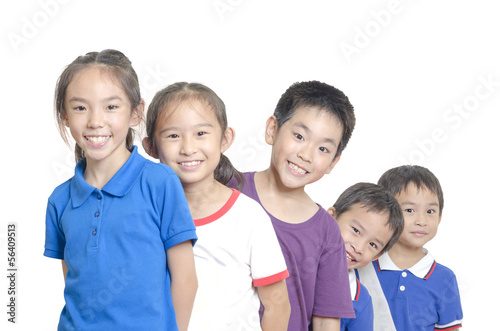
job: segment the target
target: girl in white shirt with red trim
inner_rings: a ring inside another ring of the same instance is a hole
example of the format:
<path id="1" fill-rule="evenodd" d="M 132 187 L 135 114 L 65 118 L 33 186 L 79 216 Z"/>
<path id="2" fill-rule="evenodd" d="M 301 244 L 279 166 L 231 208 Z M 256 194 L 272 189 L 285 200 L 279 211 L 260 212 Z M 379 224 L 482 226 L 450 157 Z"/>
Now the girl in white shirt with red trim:
<path id="1" fill-rule="evenodd" d="M 157 93 L 149 107 L 147 115 L 147 136 L 143 141 L 143 145 L 148 154 L 173 168 L 181 180 L 191 213 L 196 225 L 198 240 L 194 248 L 195 261 L 199 285 L 189 326 L 189 330 L 287 330 L 290 308 L 285 280 L 289 274 L 269 216 L 256 202 L 237 191 L 224 186 L 230 179 L 240 175 L 222 153 L 228 149 L 234 140 L 234 130 L 228 126 L 224 103 L 211 89 L 201 84 L 180 82 L 171 85 Z M 259 317 L 259 309 L 262 302 L 263 311 Z"/>

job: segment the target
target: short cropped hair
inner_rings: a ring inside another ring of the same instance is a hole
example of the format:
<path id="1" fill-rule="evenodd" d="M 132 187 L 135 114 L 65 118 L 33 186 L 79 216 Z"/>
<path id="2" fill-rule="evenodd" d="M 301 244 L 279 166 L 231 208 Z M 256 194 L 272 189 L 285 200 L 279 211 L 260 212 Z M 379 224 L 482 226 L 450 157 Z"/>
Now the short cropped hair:
<path id="1" fill-rule="evenodd" d="M 333 206 L 337 217 L 351 209 L 354 205 L 358 204 L 365 208 L 370 212 L 374 212 L 379 214 L 388 213 L 388 220 L 386 224 L 388 224 L 393 233 L 388 242 L 382 250 L 381 254 L 389 250 L 398 240 L 404 228 L 404 220 L 402 211 L 398 202 L 392 194 L 380 186 L 372 183 L 361 182 L 353 185 L 346 189 L 339 197 Z"/>
<path id="2" fill-rule="evenodd" d="M 395 196 L 403 191 L 405 191 L 410 183 L 412 183 L 416 186 L 418 190 L 423 189 L 427 189 L 437 196 L 439 204 L 439 215 L 442 215 L 442 211 L 444 207 L 444 201 L 443 192 L 438 178 L 428 169 L 424 167 L 416 165 L 404 165 L 387 170 L 379 179 L 378 184 L 386 189 Z"/>
<path id="3" fill-rule="evenodd" d="M 291 85 L 282 95 L 274 111 L 275 118 L 276 116 L 278 131 L 284 123 L 294 116 L 297 109 L 304 107 L 316 107 L 337 118 L 343 126 L 343 133 L 335 157 L 341 154 L 348 142 L 354 129 L 355 121 L 354 109 L 347 96 L 340 90 L 328 84 L 317 81 L 309 81 L 305 82 L 298 82 Z"/>

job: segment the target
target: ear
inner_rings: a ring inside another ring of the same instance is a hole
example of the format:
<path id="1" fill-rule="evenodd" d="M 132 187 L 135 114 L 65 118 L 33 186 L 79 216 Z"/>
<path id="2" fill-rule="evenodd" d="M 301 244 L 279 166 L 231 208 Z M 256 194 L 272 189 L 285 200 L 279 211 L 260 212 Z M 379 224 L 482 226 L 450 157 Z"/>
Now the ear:
<path id="1" fill-rule="evenodd" d="M 336 210 L 333 206 L 331 208 L 330 206 L 327 210 L 327 211 L 331 216 L 335 218 Z"/>
<path id="2" fill-rule="evenodd" d="M 159 159 L 156 149 L 149 138 L 150 137 L 145 137 L 144 139 L 143 137 L 142 143 L 143 147 L 147 154 L 156 159 Z"/>
<path id="3" fill-rule="evenodd" d="M 325 172 L 325 174 L 329 174 L 333 169 L 340 159 L 341 155 L 340 153 L 338 156 L 334 158 L 328 167 Z"/>
<path id="4" fill-rule="evenodd" d="M 69 127 L 69 121 L 66 113 L 65 112 L 62 116 L 62 120 L 64 125 L 67 127 Z"/>
<path id="5" fill-rule="evenodd" d="M 144 112 L 145 106 L 145 102 L 142 98 L 140 102 L 132 111 L 132 116 L 130 122 L 130 126 L 133 127 L 139 125 L 143 119 Z"/>
<path id="6" fill-rule="evenodd" d="M 229 127 L 228 126 L 225 131 L 222 138 L 221 147 L 221 153 L 224 153 L 232 144 L 235 138 L 235 132 L 233 128 Z"/>
<path id="7" fill-rule="evenodd" d="M 269 145 L 273 145 L 276 139 L 276 137 L 278 129 L 278 123 L 276 118 L 273 114 L 266 122 L 265 136 L 265 140 Z"/>

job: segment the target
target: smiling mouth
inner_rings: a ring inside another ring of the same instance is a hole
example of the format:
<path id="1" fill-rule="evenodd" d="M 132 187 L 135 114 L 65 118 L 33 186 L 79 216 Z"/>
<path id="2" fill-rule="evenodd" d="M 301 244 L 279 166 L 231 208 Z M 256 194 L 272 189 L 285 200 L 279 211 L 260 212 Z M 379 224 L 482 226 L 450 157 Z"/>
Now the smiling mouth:
<path id="1" fill-rule="evenodd" d="M 427 233 L 425 232 L 421 232 L 415 231 L 417 232 L 411 232 L 412 234 L 418 237 L 422 237 L 427 235 Z"/>
<path id="2" fill-rule="evenodd" d="M 188 167 L 195 166 L 201 164 L 201 161 L 197 160 L 199 161 L 192 161 L 184 162 L 180 162 L 178 163 L 182 166 Z"/>
<path id="3" fill-rule="evenodd" d="M 100 144 L 110 139 L 111 136 L 85 136 L 86 139 L 90 142 L 96 144 Z"/>
<path id="4" fill-rule="evenodd" d="M 288 166 L 295 172 L 301 175 L 308 173 L 306 170 L 289 161 L 288 162 Z"/>
<path id="5" fill-rule="evenodd" d="M 351 262 L 357 262 L 357 260 L 353 258 L 350 254 L 346 252 L 346 256 L 348 261 Z"/>

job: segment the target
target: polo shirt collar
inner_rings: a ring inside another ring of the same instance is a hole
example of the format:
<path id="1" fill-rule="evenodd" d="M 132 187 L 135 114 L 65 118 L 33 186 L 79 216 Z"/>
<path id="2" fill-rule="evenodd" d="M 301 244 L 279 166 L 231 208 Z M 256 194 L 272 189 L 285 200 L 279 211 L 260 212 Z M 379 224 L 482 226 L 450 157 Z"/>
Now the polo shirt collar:
<path id="1" fill-rule="evenodd" d="M 423 252 L 425 253 L 425 256 L 408 270 L 414 275 L 422 279 L 428 279 L 434 270 L 436 262 L 427 249 L 423 248 Z M 401 269 L 396 266 L 389 256 L 388 252 L 385 252 L 377 261 L 377 263 L 379 270 L 384 270 L 401 271 Z"/>
<path id="2" fill-rule="evenodd" d="M 137 146 L 134 146 L 131 155 L 125 163 L 106 184 L 102 189 L 102 191 L 114 196 L 119 197 L 126 195 L 132 187 L 139 176 L 138 175 L 142 170 L 147 160 L 137 153 Z M 72 206 L 76 208 L 83 204 L 88 197 L 97 189 L 86 182 L 83 176 L 86 166 L 86 159 L 84 158 L 78 162 L 75 168 L 75 175 L 71 183 Z"/>
<path id="3" fill-rule="evenodd" d="M 349 270 L 349 282 L 350 286 L 351 300 L 354 301 L 358 301 L 359 297 L 360 289 L 360 283 L 356 268 L 353 270 Z"/>

